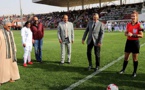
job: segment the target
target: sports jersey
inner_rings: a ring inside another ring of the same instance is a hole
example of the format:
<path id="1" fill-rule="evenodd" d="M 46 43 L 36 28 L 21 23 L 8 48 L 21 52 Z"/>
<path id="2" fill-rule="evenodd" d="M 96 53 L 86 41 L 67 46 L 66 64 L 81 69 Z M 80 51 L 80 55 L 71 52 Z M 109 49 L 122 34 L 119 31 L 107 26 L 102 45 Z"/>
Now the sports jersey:
<path id="1" fill-rule="evenodd" d="M 126 28 L 127 32 L 129 32 L 133 34 L 138 34 L 140 33 L 138 32 L 143 30 L 143 28 L 142 24 L 141 24 L 137 22 L 133 25 L 132 23 L 128 23 Z M 127 39 L 130 40 L 138 40 L 138 38 L 133 37 L 129 37 L 128 35 Z"/>

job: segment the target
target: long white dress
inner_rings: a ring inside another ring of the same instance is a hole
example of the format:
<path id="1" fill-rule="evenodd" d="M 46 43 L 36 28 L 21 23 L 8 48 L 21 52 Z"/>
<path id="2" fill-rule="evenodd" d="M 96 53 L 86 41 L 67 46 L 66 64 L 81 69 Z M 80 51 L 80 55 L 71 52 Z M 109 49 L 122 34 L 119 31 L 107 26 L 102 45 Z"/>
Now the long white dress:
<path id="1" fill-rule="evenodd" d="M 17 62 L 12 60 L 14 59 L 12 57 L 8 59 L 6 57 L 6 47 L 7 49 L 6 44 L 6 38 L 5 40 L 3 32 L 4 31 L 0 30 L 0 83 L 4 83 L 9 81 L 10 79 L 15 80 L 16 80 L 20 79 L 19 70 L 18 69 Z M 10 52 L 11 56 L 13 56 L 12 51 L 12 46 L 10 42 Z M 11 43 L 11 40 L 9 34 L 9 33 L 13 33 L 10 31 L 11 32 L 6 31 L 7 34 L 8 32 L 8 38 Z M 16 53 L 16 47 L 14 44 L 14 49 Z M 14 39 L 13 34 L 12 36 L 13 41 Z"/>

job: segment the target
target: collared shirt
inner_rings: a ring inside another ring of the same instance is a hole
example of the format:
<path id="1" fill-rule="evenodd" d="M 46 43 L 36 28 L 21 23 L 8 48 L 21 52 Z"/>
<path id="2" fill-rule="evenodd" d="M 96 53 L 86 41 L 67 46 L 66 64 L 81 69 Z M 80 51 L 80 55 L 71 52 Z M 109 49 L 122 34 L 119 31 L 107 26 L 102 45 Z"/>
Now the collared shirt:
<path id="1" fill-rule="evenodd" d="M 93 21 L 93 24 L 92 24 L 92 29 L 94 29 L 97 25 L 98 24 L 98 21 L 97 22 Z M 93 28 L 93 27 L 95 27 Z M 95 26 L 94 26 L 95 25 Z"/>
<path id="2" fill-rule="evenodd" d="M 127 32 L 131 32 L 133 34 L 139 34 L 139 31 L 142 31 L 143 29 L 142 25 L 139 23 L 137 22 L 133 25 L 132 23 L 128 23 L 126 28 Z M 128 35 L 127 39 L 130 40 L 138 40 L 138 38 L 130 37 Z"/>
<path id="3" fill-rule="evenodd" d="M 97 22 L 93 21 L 92 28 L 95 23 L 95 27 L 97 25 L 98 21 Z"/>
<path id="4" fill-rule="evenodd" d="M 65 37 L 68 37 L 68 23 L 67 22 L 65 23 L 64 21 L 65 27 Z"/>

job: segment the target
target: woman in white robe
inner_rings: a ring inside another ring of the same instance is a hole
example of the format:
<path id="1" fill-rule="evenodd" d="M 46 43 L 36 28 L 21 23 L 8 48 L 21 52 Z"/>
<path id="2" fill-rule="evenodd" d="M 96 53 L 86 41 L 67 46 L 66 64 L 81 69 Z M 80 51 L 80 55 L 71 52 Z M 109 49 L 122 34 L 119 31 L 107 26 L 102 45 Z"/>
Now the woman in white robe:
<path id="1" fill-rule="evenodd" d="M 31 65 L 34 63 L 31 61 L 31 57 L 32 45 L 32 33 L 30 28 L 31 24 L 29 21 L 27 21 L 21 31 L 22 40 L 22 44 L 24 48 L 24 53 L 23 57 L 24 61 L 23 66 L 26 67 L 27 67 L 27 62 L 30 66 Z"/>

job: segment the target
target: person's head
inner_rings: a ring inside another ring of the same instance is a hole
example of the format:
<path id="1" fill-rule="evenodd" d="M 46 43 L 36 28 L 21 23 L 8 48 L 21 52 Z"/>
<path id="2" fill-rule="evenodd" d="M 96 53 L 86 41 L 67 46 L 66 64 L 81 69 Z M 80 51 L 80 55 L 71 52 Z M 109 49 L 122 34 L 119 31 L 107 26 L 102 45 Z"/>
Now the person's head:
<path id="1" fill-rule="evenodd" d="M 9 31 L 11 29 L 11 25 L 12 26 L 10 21 L 3 21 L 3 25 L 4 29 Z"/>
<path id="2" fill-rule="evenodd" d="M 30 21 L 26 21 L 28 22 L 25 22 L 24 27 L 30 28 L 31 26 L 31 25 Z"/>
<path id="3" fill-rule="evenodd" d="M 68 22 L 68 16 L 66 15 L 63 16 L 63 21 L 66 22 Z"/>
<path id="4" fill-rule="evenodd" d="M 96 13 L 94 14 L 93 15 L 93 19 L 94 21 L 98 21 L 99 17 L 100 16 Z"/>
<path id="5" fill-rule="evenodd" d="M 34 16 L 33 18 L 34 22 L 34 24 L 38 24 L 39 22 L 38 21 L 38 17 Z"/>
<path id="6" fill-rule="evenodd" d="M 133 22 L 135 22 L 133 23 L 138 22 L 138 12 L 137 11 L 133 11 L 131 14 L 132 23 Z"/>

